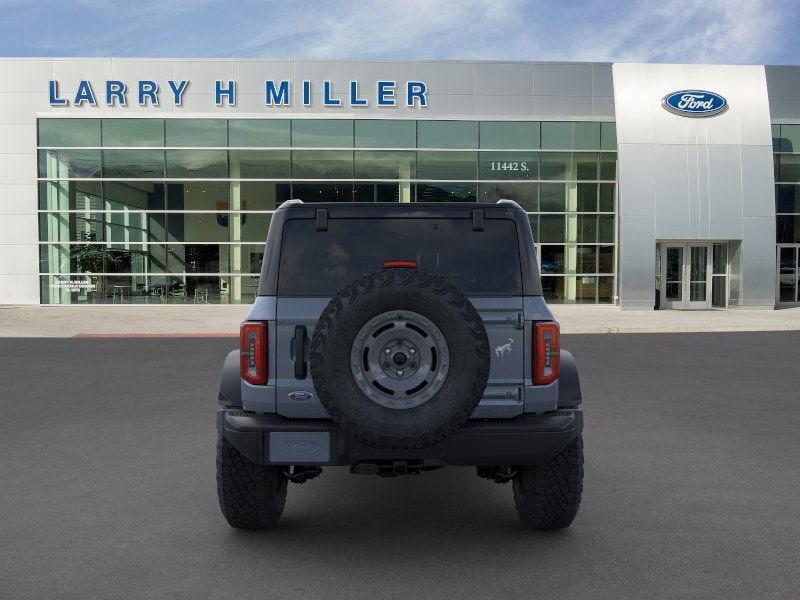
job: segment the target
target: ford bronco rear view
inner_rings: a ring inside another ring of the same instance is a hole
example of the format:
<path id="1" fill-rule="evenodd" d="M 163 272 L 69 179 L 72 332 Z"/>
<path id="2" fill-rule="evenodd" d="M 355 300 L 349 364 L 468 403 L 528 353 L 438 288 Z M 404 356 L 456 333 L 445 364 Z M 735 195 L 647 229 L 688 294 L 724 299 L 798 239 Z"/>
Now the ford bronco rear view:
<path id="1" fill-rule="evenodd" d="M 218 407 L 217 484 L 221 510 L 231 527 L 256 529 L 274 526 L 283 511 L 289 482 L 302 483 L 320 474 L 323 467 L 347 466 L 352 473 L 391 476 L 414 474 L 450 465 L 475 467 L 479 476 L 501 483 L 511 482 L 518 515 L 527 526 L 538 529 L 567 527 L 577 514 L 582 491 L 583 467 L 581 392 L 573 355 L 559 347 L 559 329 L 543 298 L 530 225 L 526 213 L 514 202 L 502 200 L 495 204 L 303 203 L 292 199 L 275 212 L 268 232 L 257 298 L 241 328 L 240 348 L 228 354 L 222 372 Z"/>

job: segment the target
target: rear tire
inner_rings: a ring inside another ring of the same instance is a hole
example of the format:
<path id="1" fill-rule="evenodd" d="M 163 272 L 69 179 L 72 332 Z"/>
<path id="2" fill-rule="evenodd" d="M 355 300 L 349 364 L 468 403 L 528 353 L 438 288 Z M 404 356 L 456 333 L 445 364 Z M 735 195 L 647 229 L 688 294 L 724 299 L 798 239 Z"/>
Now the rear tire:
<path id="1" fill-rule="evenodd" d="M 263 466 L 252 462 L 244 456 L 222 436 L 218 434 L 217 455 L 217 488 L 220 507 L 225 518 L 231 527 L 245 529 L 265 529 L 275 526 L 284 509 L 287 491 L 287 479 L 280 467 Z"/>
<path id="2" fill-rule="evenodd" d="M 517 474 L 513 481 L 514 501 L 520 518 L 530 529 L 554 529 L 568 527 L 577 514 L 580 504 L 583 485 L 584 464 L 582 435 L 577 435 L 566 448 L 543 465 L 517 467 Z"/>

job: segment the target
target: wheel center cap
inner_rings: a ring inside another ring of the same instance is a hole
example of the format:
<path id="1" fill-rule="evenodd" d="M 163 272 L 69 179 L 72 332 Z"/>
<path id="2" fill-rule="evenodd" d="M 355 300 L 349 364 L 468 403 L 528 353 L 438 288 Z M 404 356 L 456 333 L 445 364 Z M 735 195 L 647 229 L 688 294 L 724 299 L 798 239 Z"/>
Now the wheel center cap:
<path id="1" fill-rule="evenodd" d="M 398 352 L 393 355 L 392 359 L 394 364 L 398 366 L 403 366 L 408 360 L 407 355 L 401 352 Z"/>

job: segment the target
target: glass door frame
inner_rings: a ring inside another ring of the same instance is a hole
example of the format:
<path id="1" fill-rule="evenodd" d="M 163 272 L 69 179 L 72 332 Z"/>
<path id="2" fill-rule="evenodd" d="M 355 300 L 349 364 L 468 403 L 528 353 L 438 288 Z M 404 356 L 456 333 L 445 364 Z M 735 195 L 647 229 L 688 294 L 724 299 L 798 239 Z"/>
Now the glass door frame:
<path id="1" fill-rule="evenodd" d="M 661 256 L 661 283 L 662 287 L 660 304 L 662 309 L 693 310 L 712 310 L 713 264 L 713 242 L 687 241 L 659 241 Z M 705 249 L 705 267 L 704 271 L 705 295 L 704 300 L 691 301 L 692 249 L 701 248 Z M 667 272 L 668 254 L 670 248 L 676 248 L 680 250 L 681 256 L 680 279 L 680 299 L 670 301 L 667 297 Z"/>

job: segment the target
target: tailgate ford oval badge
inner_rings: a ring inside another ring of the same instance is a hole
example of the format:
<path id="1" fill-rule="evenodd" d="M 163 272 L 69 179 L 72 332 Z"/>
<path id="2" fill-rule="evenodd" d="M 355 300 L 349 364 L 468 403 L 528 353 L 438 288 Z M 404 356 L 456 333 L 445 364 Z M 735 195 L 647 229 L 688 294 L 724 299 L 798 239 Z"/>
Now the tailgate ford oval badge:
<path id="1" fill-rule="evenodd" d="M 293 401 L 307 401 L 313 399 L 313 394 L 310 392 L 302 390 L 299 390 L 288 393 L 288 398 Z"/>

